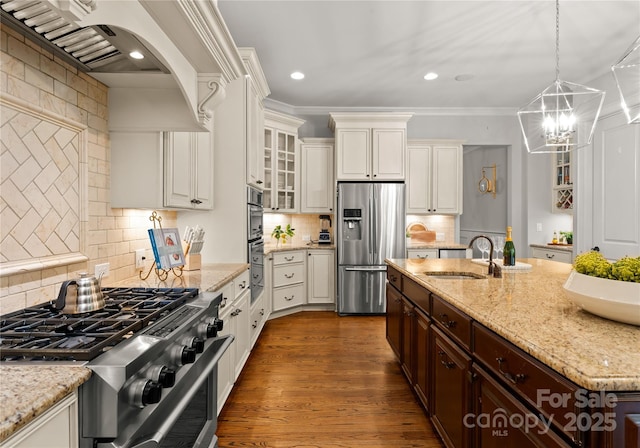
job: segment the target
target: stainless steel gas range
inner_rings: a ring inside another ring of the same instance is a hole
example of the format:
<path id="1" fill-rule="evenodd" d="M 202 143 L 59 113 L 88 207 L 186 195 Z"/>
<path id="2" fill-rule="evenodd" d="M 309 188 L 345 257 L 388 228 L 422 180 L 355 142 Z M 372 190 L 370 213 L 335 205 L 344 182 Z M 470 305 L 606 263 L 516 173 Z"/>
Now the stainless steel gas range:
<path id="1" fill-rule="evenodd" d="M 233 336 L 217 337 L 223 323 L 217 318 L 221 295 L 213 293 L 199 293 L 197 289 L 139 288 L 102 288 L 106 305 L 98 311 L 77 315 L 62 314 L 51 302 L 0 316 L 0 359 L 5 363 L 56 363 L 83 365 L 93 371 L 91 378 L 79 388 L 79 427 L 81 448 L 217 447 L 216 427 L 217 423 L 217 363 L 233 340 Z"/>

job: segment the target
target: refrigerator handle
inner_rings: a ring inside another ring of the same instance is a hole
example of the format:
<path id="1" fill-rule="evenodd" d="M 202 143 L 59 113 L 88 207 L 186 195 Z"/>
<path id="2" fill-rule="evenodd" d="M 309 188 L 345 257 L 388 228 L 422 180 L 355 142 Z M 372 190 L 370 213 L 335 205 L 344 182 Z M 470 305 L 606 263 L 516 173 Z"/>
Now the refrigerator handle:
<path id="1" fill-rule="evenodd" d="M 368 224 L 369 242 L 368 246 L 369 250 L 369 254 L 371 255 L 369 262 L 371 263 L 373 259 L 373 254 L 375 253 L 374 246 L 374 216 L 373 210 L 374 212 L 374 204 L 373 191 L 369 198 L 369 203 Z"/>

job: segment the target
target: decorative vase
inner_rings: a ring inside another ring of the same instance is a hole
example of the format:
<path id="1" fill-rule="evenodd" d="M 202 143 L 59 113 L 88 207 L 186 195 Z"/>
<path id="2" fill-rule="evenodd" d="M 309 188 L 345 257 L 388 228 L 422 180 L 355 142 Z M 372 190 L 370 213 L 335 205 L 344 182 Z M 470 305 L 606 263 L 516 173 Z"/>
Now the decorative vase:
<path id="1" fill-rule="evenodd" d="M 573 270 L 563 286 L 570 300 L 580 308 L 593 314 L 615 321 L 640 326 L 640 283 L 607 279 L 581 274 Z"/>

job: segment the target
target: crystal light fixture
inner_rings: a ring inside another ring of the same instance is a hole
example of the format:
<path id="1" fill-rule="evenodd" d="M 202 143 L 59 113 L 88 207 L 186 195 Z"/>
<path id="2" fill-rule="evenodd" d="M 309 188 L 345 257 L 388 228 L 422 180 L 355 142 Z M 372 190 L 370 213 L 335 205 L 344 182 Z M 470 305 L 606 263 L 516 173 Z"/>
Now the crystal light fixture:
<path id="1" fill-rule="evenodd" d="M 611 67 L 620 95 L 622 109 L 627 117 L 628 123 L 640 123 L 640 35 L 627 50 L 617 63 Z"/>
<path id="2" fill-rule="evenodd" d="M 517 115 L 524 138 L 528 153 L 548 153 L 567 152 L 590 144 L 598 117 L 604 100 L 605 92 L 559 79 L 559 0 L 556 0 L 556 77 L 554 82 L 534 98 L 530 103 L 519 109 Z"/>

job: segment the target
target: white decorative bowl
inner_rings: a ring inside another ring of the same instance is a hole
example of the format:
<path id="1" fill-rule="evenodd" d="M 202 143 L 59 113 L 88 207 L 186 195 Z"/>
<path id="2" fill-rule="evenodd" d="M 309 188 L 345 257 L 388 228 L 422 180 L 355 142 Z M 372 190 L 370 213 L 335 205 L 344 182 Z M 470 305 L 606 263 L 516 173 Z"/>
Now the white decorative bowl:
<path id="1" fill-rule="evenodd" d="M 573 271 L 570 275 L 563 286 L 571 300 L 579 307 L 593 314 L 616 321 L 640 326 L 640 283 L 620 281 L 590 276 Z"/>

